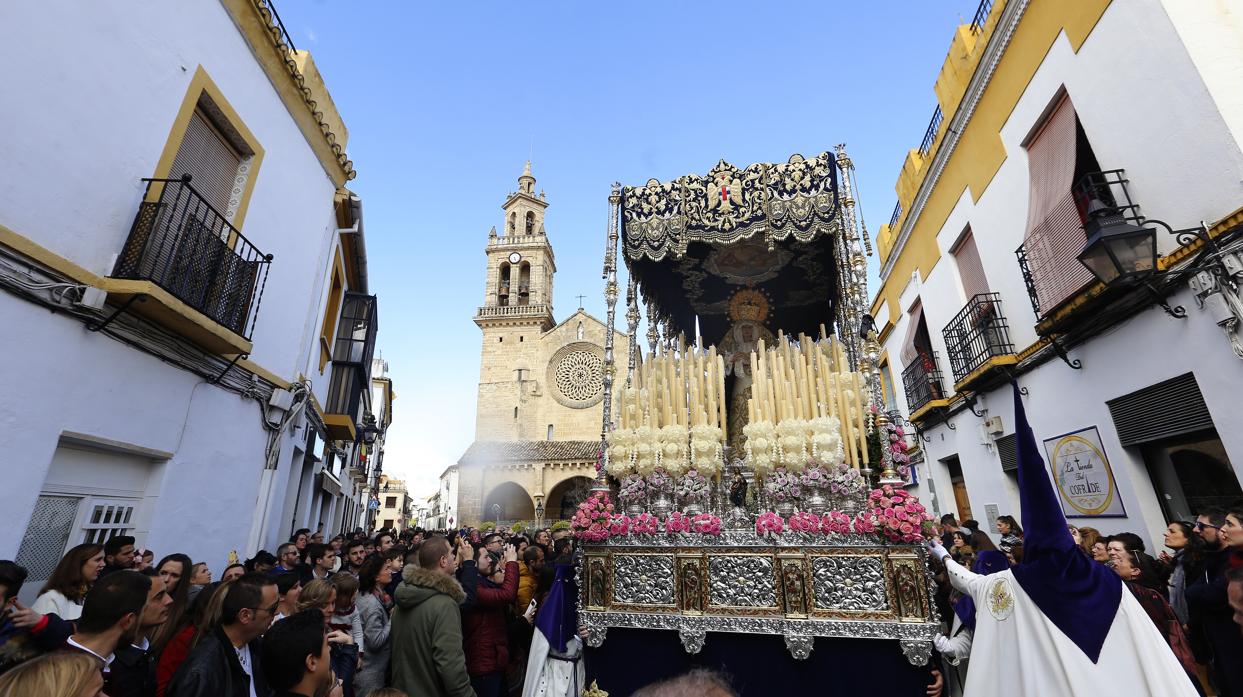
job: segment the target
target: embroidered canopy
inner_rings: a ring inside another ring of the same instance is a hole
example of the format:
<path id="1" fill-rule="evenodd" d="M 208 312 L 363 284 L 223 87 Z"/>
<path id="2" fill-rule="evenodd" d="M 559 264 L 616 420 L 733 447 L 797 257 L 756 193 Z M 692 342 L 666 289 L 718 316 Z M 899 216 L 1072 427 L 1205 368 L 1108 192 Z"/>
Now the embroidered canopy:
<path id="1" fill-rule="evenodd" d="M 716 342 L 729 327 L 728 310 L 731 296 L 745 287 L 757 288 L 770 299 L 769 328 L 814 334 L 820 323 L 832 324 L 838 299 L 838 242 L 843 226 L 840 209 L 837 159 L 827 151 L 809 160 L 796 153 L 782 164 L 757 163 L 741 169 L 723 160 L 705 175 L 686 175 L 669 182 L 651 181 L 640 187 L 623 187 L 621 205 L 622 250 L 631 274 L 639 281 L 645 299 L 653 308 L 656 320 L 693 336 L 696 316 L 705 339 Z"/>

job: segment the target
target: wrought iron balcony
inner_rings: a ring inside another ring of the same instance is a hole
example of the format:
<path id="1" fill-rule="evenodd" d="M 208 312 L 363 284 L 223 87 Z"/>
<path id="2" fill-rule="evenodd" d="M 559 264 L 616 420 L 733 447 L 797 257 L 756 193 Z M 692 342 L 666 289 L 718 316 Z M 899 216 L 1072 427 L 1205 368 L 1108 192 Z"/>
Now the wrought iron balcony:
<path id="1" fill-rule="evenodd" d="M 987 22 L 989 16 L 992 10 L 993 4 L 992 0 L 981 0 L 974 15 L 970 26 L 973 33 L 977 33 L 983 30 Z"/>
<path id="2" fill-rule="evenodd" d="M 1013 364 L 1017 362 L 1008 332 L 1008 324 L 1002 309 L 999 293 L 976 294 L 942 331 L 955 382 L 955 390 L 962 390 L 975 383 L 975 379 L 991 369 Z"/>
<path id="3" fill-rule="evenodd" d="M 1112 217 L 1141 225 L 1145 222 L 1138 205 L 1131 197 L 1125 169 L 1114 169 L 1087 173 L 1072 187 L 1071 195 L 1079 215 L 1080 234 L 1084 237 L 1071 247 L 1054 249 L 1047 242 L 1037 249 L 1030 246 L 1033 242 L 1026 242 L 1015 251 L 1034 314 L 1040 323 L 1037 328 L 1039 333 L 1046 334 L 1064 326 L 1064 322 L 1055 326 L 1044 321 L 1076 294 L 1072 292 L 1064 298 L 1065 292 L 1052 292 L 1051 287 L 1063 287 L 1080 290 L 1091 282 L 1092 277 L 1076 258 L 1086 240 L 1086 235 L 1080 228 L 1090 215 Z M 1073 275 L 1074 280 L 1066 280 Z"/>
<path id="4" fill-rule="evenodd" d="M 343 302 L 332 355 L 332 373 L 325 407 L 325 424 L 333 437 L 342 440 L 355 440 L 358 435 L 356 427 L 369 405 L 372 360 L 378 331 L 377 296 L 347 292 Z"/>
<path id="5" fill-rule="evenodd" d="M 263 254 L 193 188 L 190 175 L 178 179 L 144 179 L 147 189 L 125 245 L 112 273 L 112 278 L 151 282 L 187 306 L 248 341 L 253 331 L 272 256 Z"/>
<path id="6" fill-rule="evenodd" d="M 933 351 L 931 354 L 921 354 L 903 370 L 902 377 L 908 405 L 908 412 L 913 420 L 927 406 L 947 399 L 943 386 L 943 379 L 938 364 L 938 355 Z"/>
<path id="7" fill-rule="evenodd" d="M 930 154 L 941 124 L 943 120 L 943 113 L 939 104 L 935 109 L 918 151 L 925 157 Z"/>

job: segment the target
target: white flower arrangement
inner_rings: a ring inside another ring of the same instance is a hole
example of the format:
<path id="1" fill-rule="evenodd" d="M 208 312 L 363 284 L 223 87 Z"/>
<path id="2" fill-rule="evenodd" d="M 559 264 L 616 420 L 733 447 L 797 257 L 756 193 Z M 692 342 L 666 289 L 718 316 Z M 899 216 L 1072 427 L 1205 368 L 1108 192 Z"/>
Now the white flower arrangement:
<path id="1" fill-rule="evenodd" d="M 808 458 L 808 421 L 803 419 L 788 419 L 778 423 L 776 427 L 779 447 L 779 458 L 785 468 L 792 472 L 797 472 L 802 470 Z"/>
<path id="2" fill-rule="evenodd" d="M 688 429 L 684 426 L 671 424 L 661 428 L 658 435 L 659 443 L 659 454 L 658 465 L 667 471 L 671 476 L 676 476 L 686 469 L 688 465 Z"/>
<path id="3" fill-rule="evenodd" d="M 710 474 L 714 474 L 720 470 L 722 457 L 721 441 L 724 433 L 720 427 L 704 424 L 690 428 L 691 466 L 695 469 Z"/>
<path id="4" fill-rule="evenodd" d="M 776 459 L 775 454 L 777 443 L 776 430 L 774 424 L 770 421 L 755 421 L 744 426 L 743 431 L 746 441 L 745 448 L 748 462 L 757 473 L 761 474 L 771 469 Z"/>
<path id="5" fill-rule="evenodd" d="M 610 475 L 619 480 L 634 472 L 633 454 L 636 437 L 635 429 L 618 429 L 607 434 L 608 452 L 609 456 L 607 470 Z"/>
<path id="6" fill-rule="evenodd" d="M 810 420 L 811 440 L 811 453 L 813 458 L 821 461 L 840 462 L 844 456 L 843 446 L 841 438 L 841 421 L 835 417 L 830 416 Z"/>
<path id="7" fill-rule="evenodd" d="M 641 426 L 635 430 L 633 453 L 634 468 L 636 472 L 645 476 L 650 475 L 658 465 L 658 456 L 660 445 L 657 439 L 657 431 L 649 426 Z"/>

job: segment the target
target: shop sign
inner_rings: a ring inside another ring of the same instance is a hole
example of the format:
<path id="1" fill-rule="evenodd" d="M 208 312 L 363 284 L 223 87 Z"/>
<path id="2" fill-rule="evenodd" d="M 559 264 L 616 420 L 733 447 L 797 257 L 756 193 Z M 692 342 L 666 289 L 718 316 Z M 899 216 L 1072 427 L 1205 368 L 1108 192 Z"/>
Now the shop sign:
<path id="1" fill-rule="evenodd" d="M 1092 426 L 1053 438 L 1044 440 L 1044 446 L 1064 513 L 1067 517 L 1126 517 L 1125 508 L 1117 489 L 1111 466 L 1105 453 L 1096 427 Z"/>

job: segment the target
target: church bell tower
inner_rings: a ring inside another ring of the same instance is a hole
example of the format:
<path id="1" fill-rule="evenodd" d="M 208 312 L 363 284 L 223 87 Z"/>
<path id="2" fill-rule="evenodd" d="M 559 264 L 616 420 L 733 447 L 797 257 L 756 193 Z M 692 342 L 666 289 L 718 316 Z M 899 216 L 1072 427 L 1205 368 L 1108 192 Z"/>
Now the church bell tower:
<path id="1" fill-rule="evenodd" d="M 554 326 L 552 299 L 555 258 L 544 229 L 544 214 L 548 204 L 542 191 L 537 194 L 529 160 L 518 180 L 518 190 L 509 194 L 502 207 L 504 216 L 500 232 L 494 226 L 489 234 L 486 248 L 485 297 L 474 318 L 482 333 L 482 354 L 477 411 L 476 440 L 517 440 L 536 437 L 534 414 L 526 415 L 523 408 L 533 391 L 539 389 L 535 372 L 539 365 L 539 337 Z"/>

